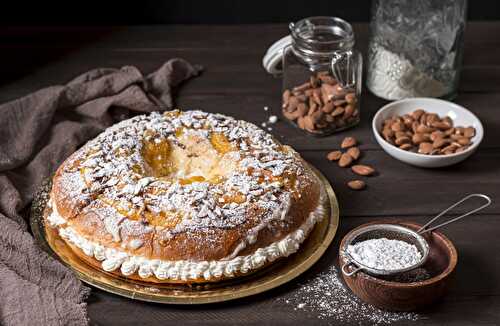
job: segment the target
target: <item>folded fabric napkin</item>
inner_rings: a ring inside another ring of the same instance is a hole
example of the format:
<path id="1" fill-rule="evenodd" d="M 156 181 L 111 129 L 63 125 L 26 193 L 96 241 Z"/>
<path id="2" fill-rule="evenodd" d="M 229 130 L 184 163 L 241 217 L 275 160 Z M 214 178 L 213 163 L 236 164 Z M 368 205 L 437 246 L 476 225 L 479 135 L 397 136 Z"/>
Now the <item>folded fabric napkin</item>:
<path id="1" fill-rule="evenodd" d="M 23 216 L 41 182 L 52 174 L 63 161 L 81 145 L 101 132 L 107 127 L 136 113 L 167 109 L 173 106 L 171 89 L 201 71 L 200 66 L 194 66 L 181 59 L 172 59 L 146 78 L 137 68 L 129 66 L 118 69 L 98 69 L 85 73 L 65 85 L 45 88 L 20 99 L 0 105 L 0 325 L 84 325 L 88 323 L 85 300 L 90 291 L 68 269 L 41 250 L 28 231 L 27 217 Z"/>

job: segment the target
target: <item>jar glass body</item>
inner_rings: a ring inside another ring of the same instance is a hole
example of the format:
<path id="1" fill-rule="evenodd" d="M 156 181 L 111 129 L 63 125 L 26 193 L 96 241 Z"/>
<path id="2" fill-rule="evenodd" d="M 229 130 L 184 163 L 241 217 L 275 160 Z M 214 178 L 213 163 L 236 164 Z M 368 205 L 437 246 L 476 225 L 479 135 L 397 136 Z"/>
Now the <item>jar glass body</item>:
<path id="1" fill-rule="evenodd" d="M 331 17 L 311 17 L 290 25 L 292 44 L 284 48 L 282 58 L 283 80 L 283 116 L 295 125 L 313 135 L 323 136 L 357 125 L 360 119 L 359 100 L 361 90 L 361 55 L 353 49 L 354 43 L 354 36 L 351 26 L 346 22 L 340 19 Z"/>
<path id="2" fill-rule="evenodd" d="M 463 34 L 465 29 L 467 0 L 375 0 L 372 5 L 371 29 L 372 33 L 369 46 L 367 86 L 375 95 L 390 100 L 394 100 L 411 97 L 437 97 L 450 99 L 456 96 L 461 66 L 463 47 Z"/>

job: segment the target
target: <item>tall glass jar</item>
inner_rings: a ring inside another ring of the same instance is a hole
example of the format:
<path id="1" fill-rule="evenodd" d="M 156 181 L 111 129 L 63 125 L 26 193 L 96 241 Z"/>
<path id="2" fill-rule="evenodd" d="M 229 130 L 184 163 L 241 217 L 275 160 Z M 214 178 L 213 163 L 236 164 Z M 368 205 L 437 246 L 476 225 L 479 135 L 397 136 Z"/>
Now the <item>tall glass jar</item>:
<path id="1" fill-rule="evenodd" d="M 369 46 L 367 86 L 375 95 L 390 100 L 395 100 L 410 97 L 429 97 L 452 98 L 456 95 L 462 58 L 463 44 L 463 33 L 465 29 L 467 0 L 373 0 L 372 9 L 371 29 L 372 33 Z"/>
<path id="2" fill-rule="evenodd" d="M 360 119 L 359 100 L 361 92 L 362 57 L 360 53 L 353 49 L 355 41 L 354 35 L 351 25 L 342 19 L 333 17 L 310 17 L 290 24 L 291 44 L 284 47 L 282 57 L 283 87 L 283 116 L 300 128 L 314 135 L 327 135 L 356 125 Z"/>

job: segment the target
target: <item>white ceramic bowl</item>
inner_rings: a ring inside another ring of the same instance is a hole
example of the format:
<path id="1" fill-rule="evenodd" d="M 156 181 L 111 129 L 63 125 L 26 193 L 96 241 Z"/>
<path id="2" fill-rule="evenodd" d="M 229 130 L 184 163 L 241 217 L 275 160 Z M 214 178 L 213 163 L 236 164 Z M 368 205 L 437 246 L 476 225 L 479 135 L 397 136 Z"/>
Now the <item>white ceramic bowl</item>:
<path id="1" fill-rule="evenodd" d="M 471 155 L 477 148 L 482 140 L 484 132 L 483 127 L 480 121 L 475 115 L 465 108 L 454 103 L 443 100 L 431 98 L 410 98 L 389 103 L 380 109 L 375 115 L 372 122 L 372 126 L 375 137 L 380 146 L 390 155 L 395 158 L 409 164 L 421 167 L 431 168 L 447 166 L 458 163 Z M 462 152 L 446 155 L 428 155 L 410 152 L 400 149 L 389 143 L 382 137 L 381 132 L 384 119 L 397 115 L 401 116 L 407 113 L 410 113 L 417 109 L 422 109 L 428 112 L 436 113 L 441 117 L 448 116 L 453 120 L 454 126 L 473 126 L 476 130 L 475 136 L 471 139 L 472 145 Z"/>

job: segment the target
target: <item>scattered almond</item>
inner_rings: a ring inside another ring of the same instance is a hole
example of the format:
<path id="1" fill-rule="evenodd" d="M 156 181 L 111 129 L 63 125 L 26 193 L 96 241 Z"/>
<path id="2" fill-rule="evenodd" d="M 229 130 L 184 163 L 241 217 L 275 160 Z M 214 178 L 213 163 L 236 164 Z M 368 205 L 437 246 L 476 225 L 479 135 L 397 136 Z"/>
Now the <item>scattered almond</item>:
<path id="1" fill-rule="evenodd" d="M 349 166 L 352 162 L 352 158 L 349 154 L 345 153 L 343 153 L 340 158 L 338 164 L 341 167 L 345 167 Z"/>
<path id="2" fill-rule="evenodd" d="M 348 149 L 346 153 L 350 155 L 351 156 L 353 160 L 357 160 L 360 156 L 360 152 L 361 153 L 358 147 L 352 147 Z"/>
<path id="3" fill-rule="evenodd" d="M 343 148 L 343 149 L 351 147 L 356 146 L 357 142 L 355 138 L 353 137 L 345 137 L 341 144 L 341 148 Z"/>
<path id="4" fill-rule="evenodd" d="M 375 172 L 375 170 L 371 167 L 367 165 L 355 165 L 351 167 L 351 168 L 353 172 L 359 175 L 365 176 L 369 176 L 374 174 Z"/>
<path id="5" fill-rule="evenodd" d="M 354 190 L 362 190 L 366 187 L 366 183 L 364 181 L 360 180 L 352 180 L 347 183 L 348 187 Z"/>
<path id="6" fill-rule="evenodd" d="M 357 142 L 354 137 L 347 137 L 342 140 L 341 147 L 347 150 L 343 151 L 339 150 L 330 151 L 327 155 L 327 160 L 334 161 L 338 160 L 338 165 L 341 167 L 347 167 L 351 165 L 353 161 L 358 160 L 361 155 L 361 150 L 356 146 Z M 373 175 L 375 173 L 375 169 L 371 166 L 358 164 L 351 167 L 352 171 L 358 175 L 367 176 Z M 366 183 L 361 180 L 352 180 L 346 183 L 348 187 L 354 190 L 361 190 L 366 188 Z M 401 137 L 409 137 L 407 134 L 401 131 L 398 131 L 398 135 Z M 395 134 L 392 130 L 387 132 L 387 136 L 392 138 Z M 405 142 L 400 146 L 413 146 L 410 139 L 409 143 Z"/>
<path id="7" fill-rule="evenodd" d="M 342 155 L 342 152 L 338 150 L 334 151 L 333 151 L 327 154 L 327 159 L 331 161 L 336 161 L 340 159 Z"/>

